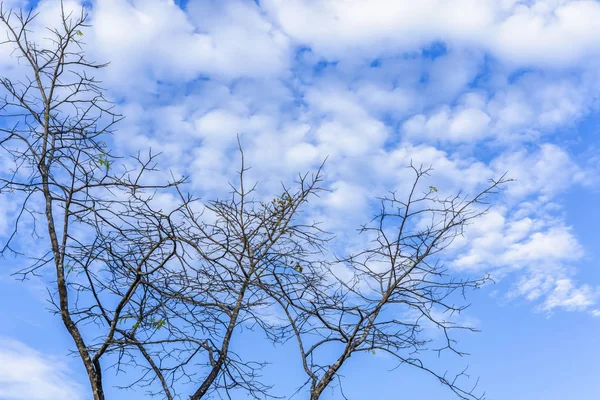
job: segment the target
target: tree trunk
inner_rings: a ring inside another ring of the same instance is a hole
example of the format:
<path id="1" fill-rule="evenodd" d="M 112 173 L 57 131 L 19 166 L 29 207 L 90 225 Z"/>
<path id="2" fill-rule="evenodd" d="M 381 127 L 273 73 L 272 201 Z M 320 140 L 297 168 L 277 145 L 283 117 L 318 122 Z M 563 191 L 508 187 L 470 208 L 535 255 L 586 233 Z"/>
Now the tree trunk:
<path id="1" fill-rule="evenodd" d="M 200 387 L 190 398 L 190 400 L 200 400 L 208 391 L 217 377 L 227 356 L 229 344 L 238 318 L 242 302 L 244 298 L 248 282 L 246 282 L 240 291 L 234 312 L 232 316 L 221 347 L 221 351 L 218 360 L 211 370 L 211 371 Z"/>

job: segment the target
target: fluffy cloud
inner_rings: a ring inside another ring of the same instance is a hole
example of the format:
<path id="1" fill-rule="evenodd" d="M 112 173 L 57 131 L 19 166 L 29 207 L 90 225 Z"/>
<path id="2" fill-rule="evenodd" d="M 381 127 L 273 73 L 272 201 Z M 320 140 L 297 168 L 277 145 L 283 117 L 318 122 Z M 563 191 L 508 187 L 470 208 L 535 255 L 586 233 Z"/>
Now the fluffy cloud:
<path id="1" fill-rule="evenodd" d="M 300 43 L 306 43 L 327 57 L 340 58 L 351 56 L 376 56 L 400 51 L 415 50 L 436 40 L 440 40 L 464 47 L 477 47 L 505 61 L 516 65 L 557 66 L 572 65 L 600 52 L 600 46 L 595 38 L 600 31 L 600 5 L 593 1 L 576 1 L 462 0 L 451 2 L 440 0 L 427 0 L 416 2 L 408 0 L 392 2 L 380 0 L 366 2 L 358 1 L 328 0 L 324 1 L 269 0 L 265 2 L 268 11 L 279 23 L 283 30 Z"/>
<path id="2" fill-rule="evenodd" d="M 594 181 L 588 166 L 577 162 L 564 140 L 555 140 L 558 135 L 597 108 L 599 46 L 594 34 L 599 29 L 600 4 L 590 1 L 461 0 L 450 3 L 445 1 L 269 0 L 258 2 L 189 0 L 184 10 L 168 0 L 104 0 L 91 3 L 91 28 L 84 33 L 92 58 L 112 63 L 101 75 L 126 118 L 113 141 L 123 154 L 151 148 L 165 152 L 163 168 L 191 175 L 192 188 L 204 196 L 226 193 L 239 165 L 236 137 L 240 134 L 252 180 L 260 180 L 264 192 L 279 191 L 281 181 L 290 181 L 298 173 L 314 169 L 328 156 L 325 185 L 332 191 L 317 204 L 319 219 L 331 219 L 331 228 L 345 229 L 369 214 L 371 196 L 406 188 L 412 177 L 405 167 L 411 162 L 435 167 L 430 182 L 446 194 L 461 190 L 472 193 L 489 179 L 508 171 L 514 181 L 497 201 L 501 205 L 474 227 L 458 253 L 455 267 L 479 271 L 494 267 L 498 274 L 514 274 L 516 295 L 538 300 L 546 310 L 591 308 L 593 289 L 575 283 L 573 272 L 584 254 L 576 234 L 560 214 L 560 196 L 575 184 Z M 48 10 L 57 10 L 57 0 L 41 1 L 39 26 L 57 20 Z M 7 70 L 1 53 L 0 68 Z"/>
<path id="3" fill-rule="evenodd" d="M 596 303 L 598 296 L 598 289 L 594 290 L 588 285 L 582 285 L 578 287 L 568 278 L 561 279 L 557 279 L 554 283 L 554 286 L 546 299 L 541 306 L 542 311 L 549 311 L 560 308 L 570 311 L 580 311 L 585 310 Z"/>
<path id="4" fill-rule="evenodd" d="M 261 77 L 281 74 L 288 65 L 290 57 L 288 39 L 263 17 L 258 7 L 252 2 L 189 1 L 186 13 L 172 1 L 159 0 L 141 1 L 106 0 L 95 2 L 92 12 L 93 46 L 89 46 L 102 58 L 112 61 L 111 72 L 106 78 L 115 90 L 121 89 L 122 94 L 127 95 L 127 90 L 156 91 L 156 80 L 169 82 L 209 75 L 226 79 L 241 77 Z"/>
<path id="5" fill-rule="evenodd" d="M 449 107 L 445 106 L 429 117 L 419 114 L 406 121 L 403 126 L 403 130 L 410 138 L 429 139 L 436 139 L 440 141 L 463 142 L 470 142 L 478 140 L 487 134 L 487 129 L 490 122 L 490 117 L 482 110 L 475 108 L 464 108 L 453 112 Z"/>
<path id="6" fill-rule="evenodd" d="M 540 219 L 525 218 L 516 220 L 508 220 L 498 211 L 493 211 L 482 218 L 476 223 L 477 228 L 471 228 L 465 242 L 468 242 L 469 251 L 458 257 L 454 265 L 460 268 L 472 268 L 481 269 L 502 267 L 512 270 L 530 268 L 542 264 L 546 265 L 551 272 L 550 265 L 580 260 L 583 255 L 583 250 L 569 228 L 561 225 L 552 224 Z"/>
<path id="7" fill-rule="evenodd" d="M 597 109 L 597 77 L 589 74 L 576 75 L 529 73 L 517 76 L 510 82 L 506 73 L 498 72 L 487 82 L 475 91 L 466 91 L 453 101 L 453 106 L 443 102 L 424 113 L 413 115 L 403 123 L 403 132 L 413 140 L 437 142 L 451 142 L 474 143 L 490 138 L 506 146 L 516 142 L 535 142 L 559 129 L 572 126 L 591 111 Z M 440 101 L 440 97 L 430 96 Z"/>
<path id="8" fill-rule="evenodd" d="M 585 252 L 570 228 L 562 224 L 560 220 L 551 216 L 514 218 L 519 213 L 508 213 L 506 209 L 495 208 L 467 230 L 466 236 L 455 243 L 453 247 L 461 249 L 452 264 L 453 268 L 490 273 L 497 279 L 506 279 L 514 274 L 519 277 L 508 294 L 509 298 L 521 297 L 538 303 L 537 310 L 548 312 L 560 308 L 571 311 L 587 310 L 597 302 L 599 291 L 588 284 L 578 285 L 572 277 L 573 272 L 572 265 L 576 265 L 583 260 Z"/>
<path id="9" fill-rule="evenodd" d="M 532 151 L 522 150 L 504 153 L 492 161 L 491 165 L 497 172 L 509 171 L 509 176 L 517 181 L 508 187 L 507 192 L 510 196 L 520 199 L 532 194 L 547 196 L 554 195 L 577 183 L 584 183 L 588 178 L 586 171 L 574 162 L 566 151 L 555 145 L 547 143 L 541 145 L 538 151 Z"/>
<path id="10" fill-rule="evenodd" d="M 55 358 L 42 354 L 18 341 L 0 337 L 0 398 L 10 400 L 43 400 L 70 399 L 74 400 L 83 399 L 82 389 L 69 375 L 69 371 L 64 362 Z"/>

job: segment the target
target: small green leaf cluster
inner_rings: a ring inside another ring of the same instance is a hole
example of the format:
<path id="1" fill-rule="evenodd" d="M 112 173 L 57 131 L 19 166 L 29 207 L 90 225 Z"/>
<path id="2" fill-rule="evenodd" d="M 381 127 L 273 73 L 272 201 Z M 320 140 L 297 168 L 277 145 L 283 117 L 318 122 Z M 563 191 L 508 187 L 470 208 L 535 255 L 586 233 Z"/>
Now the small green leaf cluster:
<path id="1" fill-rule="evenodd" d="M 98 164 L 101 166 L 105 166 L 107 171 L 109 170 L 110 166 L 110 162 L 104 154 L 101 154 L 98 158 Z"/>
<path id="2" fill-rule="evenodd" d="M 165 319 L 157 319 L 153 317 L 152 317 L 148 319 L 148 323 L 153 326 L 157 329 L 161 329 L 163 327 L 168 323 Z M 133 324 L 131 328 L 134 333 L 140 326 L 143 321 L 142 320 L 138 320 Z M 121 323 L 125 323 L 128 319 L 133 318 L 132 316 L 124 316 L 119 319 L 120 324 Z"/>
<path id="3" fill-rule="evenodd" d="M 293 269 L 299 273 L 302 273 L 303 272 L 303 268 L 297 261 L 296 263 L 293 267 Z"/>

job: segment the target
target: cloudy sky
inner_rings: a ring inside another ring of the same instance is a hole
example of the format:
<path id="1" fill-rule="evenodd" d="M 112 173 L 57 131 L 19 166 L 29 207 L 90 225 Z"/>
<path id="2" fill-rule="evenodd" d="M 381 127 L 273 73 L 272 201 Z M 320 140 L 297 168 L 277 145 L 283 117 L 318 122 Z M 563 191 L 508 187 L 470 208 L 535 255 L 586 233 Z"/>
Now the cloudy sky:
<path id="1" fill-rule="evenodd" d="M 467 365 L 492 400 L 594 400 L 600 392 L 600 268 L 600 211 L 600 142 L 597 131 L 600 126 L 600 2 L 568 0 L 188 0 L 99 0 L 87 2 L 92 26 L 84 31 L 89 57 L 112 64 L 98 74 L 124 117 L 113 142 L 118 151 L 129 154 L 150 147 L 164 152 L 163 168 L 191 175 L 190 190 L 208 197 L 224 192 L 238 165 L 236 137 L 239 133 L 253 176 L 265 191 L 278 189 L 279 182 L 315 168 L 328 156 L 324 181 L 331 192 L 320 202 L 327 227 L 345 236 L 371 215 L 372 196 L 407 186 L 407 163 L 434 165 L 430 183 L 444 192 L 471 191 L 505 172 L 514 180 L 494 202 L 493 208 L 455 245 L 449 266 L 457 272 L 471 274 L 491 273 L 497 282 L 471 296 L 473 306 L 465 317 L 483 332 L 465 337 L 463 348 L 473 356 L 449 362 L 452 367 Z M 58 319 L 47 312 L 43 282 L 17 282 L 8 275 L 16 260 L 0 259 L 0 399 L 88 399 L 80 364 L 66 355 L 71 343 Z M 381 398 L 453 399 L 435 381 L 409 370 L 382 373 L 393 366 L 388 360 L 370 357 L 344 371 L 351 400 L 371 398 L 372 385 L 377 385 Z M 48 0 L 33 4 L 40 13 L 37 25 L 52 25 L 56 20 L 57 1 Z M 5 236 L 11 213 L 10 200 L 1 198 L 0 234 Z M 0 45 L 0 75 L 12 73 L 16 61 Z M 290 394 L 291 380 L 272 371 L 278 394 Z M 132 399 L 131 393 L 113 392 L 111 399 Z M 18 0 L 9 0 L 4 6 L 27 4 Z"/>

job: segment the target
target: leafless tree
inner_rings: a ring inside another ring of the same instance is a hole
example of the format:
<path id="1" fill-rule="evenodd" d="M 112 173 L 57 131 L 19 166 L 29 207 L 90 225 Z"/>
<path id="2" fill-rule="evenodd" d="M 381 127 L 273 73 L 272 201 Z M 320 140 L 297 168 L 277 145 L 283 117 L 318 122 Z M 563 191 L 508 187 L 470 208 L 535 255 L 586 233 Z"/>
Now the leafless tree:
<path id="1" fill-rule="evenodd" d="M 486 212 L 485 199 L 497 191 L 508 180 L 502 177 L 471 198 L 462 194 L 442 198 L 434 186 L 422 191 L 419 184 L 431 170 L 410 166 L 416 176 L 412 188 L 403 199 L 394 193 L 380 199 L 382 207 L 376 216 L 359 230 L 369 240 L 369 244 L 362 250 L 330 262 L 318 278 L 291 281 L 280 277 L 262 287 L 277 301 L 286 316 L 298 347 L 301 362 L 308 379 L 311 400 L 319 399 L 323 392 L 339 375 L 340 370 L 353 354 L 361 352 L 384 352 L 396 358 L 400 365 L 409 365 L 428 372 L 462 399 L 482 399 L 475 394 L 475 387 L 465 388 L 460 379 L 466 370 L 451 378 L 424 361 L 423 353 L 431 349 L 439 354 L 445 350 L 461 355 L 452 336 L 452 331 L 474 329 L 453 321 L 452 316 L 464 310 L 468 306 L 455 303 L 462 300 L 467 290 L 478 288 L 488 279 L 458 279 L 443 266 L 440 253 L 448 247 L 467 225 Z M 431 348 L 431 341 L 423 330 L 436 327 L 443 331 L 443 343 L 437 348 Z"/>
<path id="2" fill-rule="evenodd" d="M 323 192 L 321 171 L 300 176 L 295 186 L 282 186 L 282 194 L 268 200 L 247 183 L 244 155 L 240 144 L 241 167 L 229 199 L 202 202 L 182 190 L 183 179 L 174 178 L 163 184 L 148 183 L 147 176 L 157 170 L 156 154 L 139 155 L 121 160 L 109 150 L 108 142 L 120 118 L 91 72 L 107 65 L 86 60 L 83 49 L 87 15 L 62 10 L 60 27 L 48 29 L 44 39 L 30 29 L 36 15 L 23 11 L 13 12 L 0 9 L 0 20 L 8 31 L 3 46 L 13 46 L 15 58 L 26 72 L 22 78 L 2 78 L 0 105 L 0 156 L 11 169 L 0 173 L 0 194 L 10 194 L 19 207 L 12 231 L 0 252 L 27 256 L 33 262 L 16 273 L 23 279 L 52 272 L 48 286 L 50 300 L 75 344 L 76 353 L 84 363 L 94 400 L 105 399 L 102 362 L 136 376 L 127 387 L 142 386 L 148 394 L 175 400 L 191 387 L 191 400 L 217 396 L 228 399 L 239 389 L 252 398 L 274 397 L 261 376 L 262 360 L 253 361 L 233 350 L 232 342 L 243 339 L 243 330 L 256 330 L 275 343 L 295 338 L 312 400 L 318 399 L 354 352 L 382 351 L 393 355 L 400 362 L 428 371 L 463 399 L 476 399 L 473 389 L 464 389 L 457 379 L 435 371 L 418 356 L 431 347 L 422 331 L 427 324 L 442 329 L 445 344 L 438 349 L 458 352 L 450 332 L 469 328 L 444 317 L 462 311 L 465 305 L 455 305 L 456 295 L 482 285 L 486 278 L 458 280 L 443 267 L 440 255 L 470 222 L 485 213 L 485 199 L 507 181 L 502 177 L 475 196 L 440 197 L 435 186 L 421 192 L 419 184 L 430 170 L 412 167 L 416 177 L 412 189 L 403 200 L 393 193 L 381 199 L 380 213 L 359 231 L 371 240 L 365 249 L 345 257 L 329 257 L 327 251 L 332 236 L 300 213 L 311 197 Z M 158 202 L 155 194 L 160 191 L 178 199 L 167 206 Z M 325 359 L 337 350 L 335 359 Z M 31 247 L 31 239 L 41 251 Z"/>
<path id="3" fill-rule="evenodd" d="M 62 9 L 60 26 L 46 29 L 44 37 L 30 29 L 36 16 L 30 12 L 5 10 L 0 7 L 0 19 L 7 35 L 1 46 L 12 46 L 14 58 L 24 70 L 23 77 L 1 79 L 2 96 L 0 100 L 0 145 L 3 159 L 10 167 L 0 175 L 0 194 L 9 194 L 19 205 L 12 232 L 0 251 L 4 255 L 10 252 L 27 256 L 33 262 L 16 273 L 24 280 L 36 275 L 48 276 L 48 267 L 52 267 L 51 282 L 47 282 L 50 300 L 75 344 L 76 351 L 85 366 L 94 400 L 104 399 L 101 359 L 112 352 L 124 350 L 119 342 L 126 338 L 131 349 L 133 343 L 151 367 L 154 362 L 132 333 L 122 329 L 124 318 L 131 315 L 143 281 L 160 270 L 177 255 L 177 245 L 172 234 L 176 227 L 171 215 L 154 206 L 154 191 L 176 187 L 182 179 L 161 185 L 147 185 L 144 176 L 155 169 L 155 155 L 138 156 L 117 165 L 120 160 L 109 151 L 107 144 L 115 124 L 121 119 L 90 72 L 106 65 L 86 60 L 82 39 L 86 26 L 86 12 L 70 13 Z M 34 244 L 27 243 L 23 231 L 30 234 Z M 154 369 L 161 379 L 160 370 Z"/>
<path id="4" fill-rule="evenodd" d="M 145 176 L 156 170 L 156 154 L 122 160 L 110 152 L 107 142 L 121 118 L 90 71 L 107 66 L 87 60 L 83 51 L 87 14 L 73 14 L 61 8 L 61 26 L 47 29 L 45 39 L 31 29 L 36 15 L 30 12 L 0 10 L 0 20 L 8 31 L 3 46 L 13 46 L 13 56 L 23 67 L 22 78 L 2 78 L 0 145 L 11 171 L 0 176 L 0 194 L 10 194 L 20 205 L 12 233 L 2 248 L 2 256 L 10 252 L 34 260 L 16 274 L 25 280 L 35 275 L 47 276 L 47 266 L 53 266 L 52 281 L 47 283 L 51 301 L 75 343 L 76 351 L 86 369 L 94 399 L 105 399 L 102 360 L 108 360 L 110 366 L 136 376 L 131 384 L 147 388 L 148 394 L 171 399 L 180 397 L 183 388 L 193 387 L 192 400 L 241 389 L 254 397 L 269 397 L 269 386 L 259 381 L 262 362 L 247 361 L 229 347 L 236 331 L 260 327 L 269 339 L 277 341 L 285 330 L 264 315 L 273 301 L 256 283 L 275 272 L 275 268 L 286 270 L 281 274 L 299 274 L 301 259 L 318 250 L 324 241 L 317 226 L 296 222 L 300 206 L 319 191 L 320 174 L 300 176 L 298 188 L 292 191 L 284 187 L 282 195 L 265 204 L 254 199 L 254 188 L 245 187 L 243 155 L 239 179 L 230 199 L 209 201 L 201 214 L 197 210 L 198 201 L 180 191 L 181 178 L 162 185 L 145 184 Z M 174 193 L 181 201 L 167 212 L 153 198 L 157 190 Z M 24 246 L 28 232 L 42 252 Z M 209 214 L 213 220 L 202 219 Z"/>
<path id="5" fill-rule="evenodd" d="M 165 346 L 154 354 L 168 370 L 173 382 L 184 378 L 195 386 L 191 399 L 201 399 L 214 394 L 231 398 L 233 391 L 242 389 L 247 396 L 254 398 L 271 397 L 270 386 L 261 382 L 260 370 L 265 364 L 261 361 L 252 361 L 232 350 L 231 343 L 245 330 L 257 330 L 273 342 L 283 339 L 288 329 L 284 321 L 274 319 L 271 314 L 275 305 L 273 300 L 261 287 L 261 281 L 270 279 L 274 276 L 291 276 L 303 274 L 304 260 L 321 252 L 329 236 L 314 223 L 307 223 L 302 219 L 301 208 L 309 199 L 322 191 L 320 169 L 313 175 L 300 175 L 295 188 L 282 187 L 282 194 L 268 201 L 259 201 L 255 185 L 248 187 L 245 177 L 248 168 L 244 165 L 244 155 L 240 145 L 241 165 L 237 183 L 232 186 L 231 198 L 223 200 L 213 200 L 206 203 L 204 208 L 196 207 L 190 198 L 181 193 L 181 203 L 187 206 L 179 210 L 178 219 L 185 222 L 185 228 L 179 229 L 177 235 L 185 250 L 179 260 L 182 264 L 155 275 L 154 280 L 145 283 L 146 302 L 151 301 L 161 310 L 160 320 L 167 321 L 160 335 L 153 340 Z M 205 373 L 199 376 L 198 368 Z"/>

